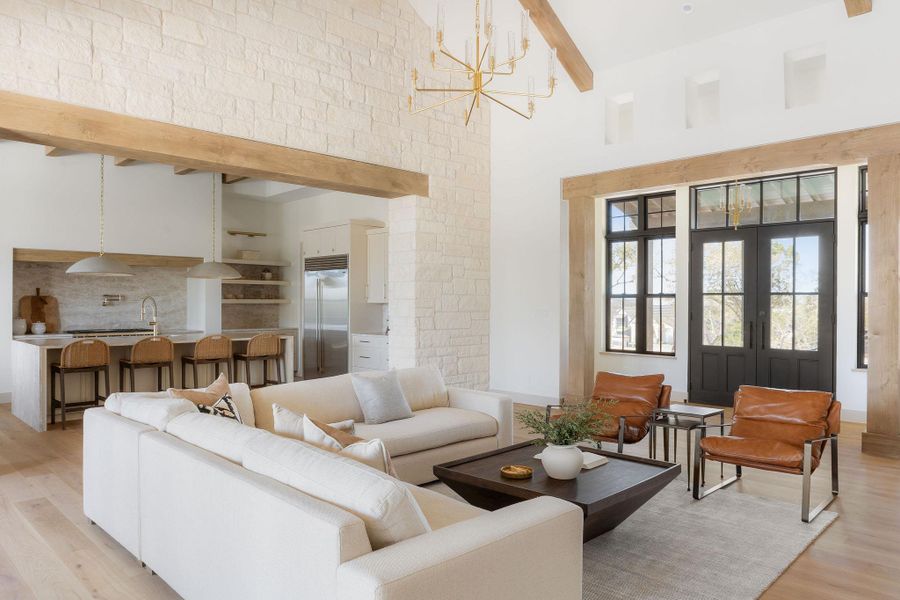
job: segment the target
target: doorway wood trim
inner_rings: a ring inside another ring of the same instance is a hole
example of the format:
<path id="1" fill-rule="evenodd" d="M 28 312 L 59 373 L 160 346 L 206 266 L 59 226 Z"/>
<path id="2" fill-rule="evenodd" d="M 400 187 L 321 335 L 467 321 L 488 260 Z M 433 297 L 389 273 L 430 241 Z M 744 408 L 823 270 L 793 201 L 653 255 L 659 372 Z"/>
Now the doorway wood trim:
<path id="1" fill-rule="evenodd" d="M 165 164 L 202 171 L 221 172 L 234 176 L 258 178 L 332 190 L 389 198 L 411 195 L 429 196 L 429 179 L 425 174 L 220 134 L 8 92 L 0 92 L 0 138 L 40 144 L 55 148 L 127 157 L 133 160 Z"/>
<path id="2" fill-rule="evenodd" d="M 696 185 L 709 182 L 750 177 L 806 168 L 828 167 L 869 162 L 869 214 L 885 214 L 880 226 L 870 227 L 870 241 L 873 259 L 869 274 L 874 281 L 896 281 L 900 270 L 900 254 L 897 243 L 900 238 L 900 160 L 900 123 L 880 126 L 835 133 L 571 177 L 562 179 L 562 197 L 574 206 L 580 205 L 582 209 L 569 211 L 570 242 L 569 247 L 569 334 L 568 371 L 564 375 L 568 384 L 567 396 L 582 398 L 590 396 L 597 350 L 594 329 L 596 272 L 585 265 L 593 264 L 596 232 L 595 227 L 585 227 L 586 204 L 593 212 L 597 199 L 629 192 L 678 185 Z M 877 317 L 884 334 L 870 336 L 870 356 L 881 355 L 883 359 L 870 362 L 868 370 L 867 417 L 864 451 L 900 457 L 900 352 L 900 285 L 874 286 L 870 294 L 870 306 L 885 307 Z M 871 159 L 886 156 L 878 163 L 886 166 L 873 169 Z"/>

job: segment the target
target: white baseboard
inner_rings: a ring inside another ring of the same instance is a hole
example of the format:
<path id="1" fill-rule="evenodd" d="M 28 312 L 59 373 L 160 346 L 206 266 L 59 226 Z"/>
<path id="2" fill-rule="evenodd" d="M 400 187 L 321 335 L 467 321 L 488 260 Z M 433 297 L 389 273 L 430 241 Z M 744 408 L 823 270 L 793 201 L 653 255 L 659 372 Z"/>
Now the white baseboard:
<path id="1" fill-rule="evenodd" d="M 841 414 L 841 419 L 843 422 L 860 423 L 867 423 L 867 412 L 862 410 L 854 410 L 842 409 Z"/>
<path id="2" fill-rule="evenodd" d="M 12 397 L 12 393 L 10 392 L 0 392 L 0 404 L 7 404 L 11 403 Z"/>
<path id="3" fill-rule="evenodd" d="M 489 391 L 496 393 L 506 395 L 512 398 L 514 403 L 543 407 L 550 405 L 559 404 L 559 398 L 553 397 L 548 397 L 530 394 L 518 392 L 513 392 L 502 390 L 496 390 L 492 389 Z"/>

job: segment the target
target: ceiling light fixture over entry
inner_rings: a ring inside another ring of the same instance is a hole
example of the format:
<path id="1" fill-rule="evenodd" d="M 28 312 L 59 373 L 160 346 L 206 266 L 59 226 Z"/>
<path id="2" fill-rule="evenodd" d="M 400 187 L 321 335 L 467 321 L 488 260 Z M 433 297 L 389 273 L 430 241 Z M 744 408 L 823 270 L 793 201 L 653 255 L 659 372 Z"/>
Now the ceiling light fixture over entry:
<path id="1" fill-rule="evenodd" d="M 130 276 L 134 274 L 125 263 L 113 257 L 104 254 L 104 232 L 105 216 L 104 212 L 105 162 L 105 157 L 101 154 L 100 159 L 99 204 L 99 255 L 86 258 L 75 263 L 67 269 L 66 274 L 77 274 L 118 277 Z"/>

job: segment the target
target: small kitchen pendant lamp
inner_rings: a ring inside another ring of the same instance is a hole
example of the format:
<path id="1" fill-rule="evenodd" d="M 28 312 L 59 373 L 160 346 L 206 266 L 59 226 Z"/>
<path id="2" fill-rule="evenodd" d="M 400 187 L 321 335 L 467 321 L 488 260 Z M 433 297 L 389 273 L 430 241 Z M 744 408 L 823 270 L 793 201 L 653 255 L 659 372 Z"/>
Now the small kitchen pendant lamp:
<path id="1" fill-rule="evenodd" d="M 204 262 L 189 269 L 186 277 L 200 279 L 218 279 L 225 280 L 240 279 L 241 275 L 237 270 L 228 265 L 215 260 L 216 256 L 216 183 L 217 173 L 212 173 L 212 252 L 210 260 Z"/>
<path id="2" fill-rule="evenodd" d="M 125 263 L 104 253 L 104 188 L 105 184 L 104 177 L 104 156 L 100 155 L 99 214 L 99 255 L 86 258 L 75 263 L 67 269 L 66 274 L 77 274 L 118 277 L 133 276 L 134 274 Z"/>

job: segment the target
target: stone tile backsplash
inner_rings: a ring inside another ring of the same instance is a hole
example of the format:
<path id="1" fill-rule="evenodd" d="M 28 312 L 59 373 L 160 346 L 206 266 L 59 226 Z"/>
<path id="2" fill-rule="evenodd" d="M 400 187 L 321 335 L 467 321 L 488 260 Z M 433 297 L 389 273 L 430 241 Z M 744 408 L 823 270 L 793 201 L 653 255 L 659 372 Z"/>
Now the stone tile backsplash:
<path id="1" fill-rule="evenodd" d="M 36 288 L 41 288 L 41 294 L 55 296 L 59 303 L 61 327 L 63 331 L 75 329 L 115 328 L 140 327 L 140 302 L 146 296 L 153 296 L 158 304 L 161 330 L 185 329 L 187 320 L 187 282 L 184 269 L 145 267 L 134 267 L 135 276 L 126 278 L 111 278 L 71 275 L 64 273 L 69 265 L 25 262 L 15 262 L 13 272 L 13 307 L 17 317 L 20 297 L 35 294 Z M 104 307 L 102 303 L 104 294 L 120 294 L 124 297 L 121 303 Z"/>

